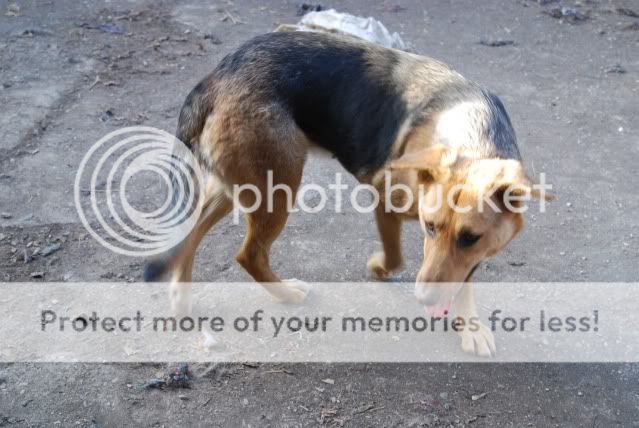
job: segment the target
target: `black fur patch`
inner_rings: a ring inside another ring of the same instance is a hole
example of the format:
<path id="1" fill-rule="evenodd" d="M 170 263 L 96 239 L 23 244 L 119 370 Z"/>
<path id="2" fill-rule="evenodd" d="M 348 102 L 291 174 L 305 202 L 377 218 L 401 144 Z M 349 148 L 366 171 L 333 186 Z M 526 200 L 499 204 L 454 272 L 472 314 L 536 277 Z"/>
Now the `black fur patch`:
<path id="1" fill-rule="evenodd" d="M 399 129 L 407 113 L 399 89 L 394 86 L 390 77 L 397 62 L 397 56 L 393 51 L 375 48 L 375 59 L 371 61 L 370 48 L 356 44 L 342 43 L 337 38 L 315 33 L 294 32 L 290 33 L 271 33 L 256 37 L 242 46 L 238 51 L 222 60 L 216 72 L 223 74 L 246 75 L 247 83 L 268 97 L 269 101 L 279 101 L 289 110 L 296 123 L 314 143 L 332 152 L 344 167 L 352 173 L 375 170 L 386 162 Z"/>
<path id="2" fill-rule="evenodd" d="M 489 131 L 488 133 L 489 137 L 495 146 L 498 154 L 503 158 L 510 159 L 521 160 L 521 156 L 516 141 L 515 132 L 513 128 L 509 117 L 503 104 L 499 98 L 492 93 L 485 91 L 485 95 L 491 108 L 490 124 L 488 126 Z"/>

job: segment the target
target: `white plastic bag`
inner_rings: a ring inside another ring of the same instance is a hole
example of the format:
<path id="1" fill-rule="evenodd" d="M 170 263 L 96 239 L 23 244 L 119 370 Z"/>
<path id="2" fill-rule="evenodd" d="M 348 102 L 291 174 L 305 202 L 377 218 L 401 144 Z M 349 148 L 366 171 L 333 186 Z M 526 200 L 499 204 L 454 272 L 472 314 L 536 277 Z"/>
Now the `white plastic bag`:
<path id="1" fill-rule="evenodd" d="M 388 48 L 393 48 L 403 50 L 411 50 L 409 46 L 402 40 L 398 33 L 395 32 L 391 34 L 381 22 L 371 17 L 365 18 L 344 13 L 340 13 L 333 9 L 323 11 L 308 13 L 301 19 L 297 25 L 287 25 L 281 26 L 275 31 L 306 31 L 337 32 L 351 35 Z"/>

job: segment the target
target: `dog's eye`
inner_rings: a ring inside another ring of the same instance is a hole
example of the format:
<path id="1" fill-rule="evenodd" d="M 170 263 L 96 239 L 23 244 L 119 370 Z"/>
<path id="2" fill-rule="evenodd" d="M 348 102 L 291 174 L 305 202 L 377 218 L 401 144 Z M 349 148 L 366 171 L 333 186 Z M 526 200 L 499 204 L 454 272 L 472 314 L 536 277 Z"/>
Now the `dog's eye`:
<path id="1" fill-rule="evenodd" d="M 473 246 L 481 237 L 481 235 L 477 235 L 470 232 L 462 232 L 459 236 L 457 240 L 457 243 L 458 247 L 463 248 L 467 248 Z"/>

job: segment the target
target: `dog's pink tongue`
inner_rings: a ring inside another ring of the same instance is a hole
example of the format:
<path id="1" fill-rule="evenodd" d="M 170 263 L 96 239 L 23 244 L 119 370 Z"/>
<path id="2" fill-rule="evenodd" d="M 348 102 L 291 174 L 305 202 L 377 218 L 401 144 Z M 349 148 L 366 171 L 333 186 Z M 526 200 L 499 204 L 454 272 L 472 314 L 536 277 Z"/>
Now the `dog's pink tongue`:
<path id="1" fill-rule="evenodd" d="M 449 314 L 451 303 L 450 301 L 444 304 L 438 305 L 429 305 L 425 306 L 426 316 L 433 318 L 442 318 Z"/>

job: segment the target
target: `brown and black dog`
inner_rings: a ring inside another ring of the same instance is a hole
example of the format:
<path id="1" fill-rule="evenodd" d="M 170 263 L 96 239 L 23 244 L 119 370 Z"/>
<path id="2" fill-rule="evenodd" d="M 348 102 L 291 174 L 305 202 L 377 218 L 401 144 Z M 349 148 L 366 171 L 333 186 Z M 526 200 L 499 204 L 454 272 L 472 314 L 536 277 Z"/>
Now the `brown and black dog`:
<path id="1" fill-rule="evenodd" d="M 425 232 L 423 264 L 417 276 L 416 295 L 435 317 L 446 313 L 453 299 L 459 315 L 470 318 L 477 315 L 469 279 L 481 259 L 498 253 L 522 229 L 522 214 L 512 209 L 480 210 L 477 196 L 489 191 L 499 207 L 504 208 L 504 189 L 514 185 L 525 193 L 539 196 L 525 175 L 511 122 L 500 100 L 439 61 L 401 51 L 388 49 L 346 36 L 303 32 L 273 33 L 255 37 L 226 58 L 190 92 L 180 113 L 176 136 L 190 148 L 208 175 L 201 218 L 184 242 L 168 255 L 147 265 L 144 278 L 150 281 L 171 270 L 173 301 L 180 302 L 191 279 L 194 254 L 205 233 L 234 208 L 233 186 L 251 184 L 266 193 L 267 171 L 272 171 L 273 183 L 287 185 L 294 193 L 299 187 L 309 149 L 318 146 L 328 151 L 361 182 L 375 186 L 384 202 L 385 177 L 411 188 L 413 202 L 404 213 L 388 212 L 383 203 L 375 210 L 383 251 L 369 258 L 368 270 L 379 279 L 401 268 L 400 230 L 403 219 L 420 219 Z M 246 216 L 247 234 L 236 260 L 278 300 L 297 302 L 303 300 L 309 290 L 302 281 L 283 281 L 270 269 L 269 248 L 285 226 L 290 210 L 285 192 L 276 192 L 271 209 L 264 204 Z M 491 332 L 484 327 L 478 331 L 461 333 L 463 350 L 489 356 L 495 349 Z M 436 207 L 436 187 L 451 195 L 456 205 L 467 209 L 460 212 L 447 204 Z M 239 200 L 243 206 L 252 206 L 255 196 L 245 191 Z M 392 194 L 392 200 L 400 207 L 408 196 Z"/>

